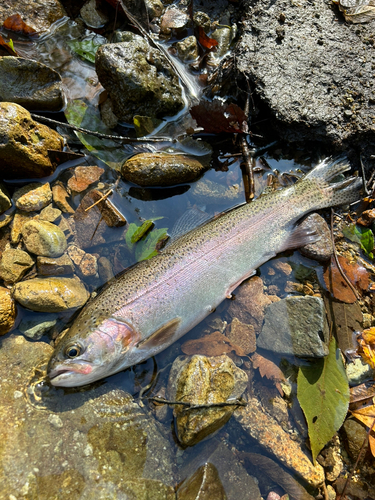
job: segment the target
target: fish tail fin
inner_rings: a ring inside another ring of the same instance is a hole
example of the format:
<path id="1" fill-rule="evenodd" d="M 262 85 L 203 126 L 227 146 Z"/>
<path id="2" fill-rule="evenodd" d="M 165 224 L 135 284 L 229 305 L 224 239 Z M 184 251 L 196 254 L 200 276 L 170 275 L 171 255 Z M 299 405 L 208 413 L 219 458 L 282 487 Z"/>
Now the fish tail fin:
<path id="1" fill-rule="evenodd" d="M 316 200 L 315 208 L 322 208 L 326 207 L 352 203 L 360 199 L 360 190 L 362 186 L 362 179 L 354 176 L 335 182 L 330 182 L 339 175 L 351 169 L 350 164 L 345 156 L 340 156 L 335 158 L 329 157 L 323 160 L 304 177 L 304 181 L 309 180 L 317 183 L 321 196 L 319 196 L 320 201 Z"/>

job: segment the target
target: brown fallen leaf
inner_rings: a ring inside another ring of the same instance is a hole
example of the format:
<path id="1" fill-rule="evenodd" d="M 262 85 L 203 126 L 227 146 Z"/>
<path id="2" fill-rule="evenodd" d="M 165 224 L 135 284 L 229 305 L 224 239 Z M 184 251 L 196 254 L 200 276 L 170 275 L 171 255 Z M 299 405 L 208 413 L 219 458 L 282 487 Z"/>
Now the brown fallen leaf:
<path id="1" fill-rule="evenodd" d="M 246 355 L 240 347 L 234 344 L 224 335 L 217 331 L 198 339 L 190 340 L 186 342 L 181 346 L 181 350 L 188 355 L 200 354 L 208 356 L 219 356 L 224 354 L 228 354 L 234 351 L 239 356 L 244 356 Z"/>
<path id="2" fill-rule="evenodd" d="M 277 365 L 272 361 L 265 358 L 258 353 L 254 353 L 251 358 L 252 363 L 254 369 L 259 369 L 260 376 L 266 378 L 275 382 L 275 385 L 281 395 L 285 394 L 284 393 L 281 387 L 280 382 L 285 381 L 285 377 L 283 373 Z"/>
<path id="3" fill-rule="evenodd" d="M 207 36 L 202 26 L 198 26 L 198 40 L 200 44 L 203 47 L 209 50 L 210 50 L 218 45 L 218 41 L 215 39 L 211 38 Z"/>
<path id="4" fill-rule="evenodd" d="M 206 133 L 220 133 L 224 132 L 229 133 L 248 133 L 247 118 L 244 112 L 240 107 L 233 103 L 229 104 L 219 99 L 214 99 L 213 101 L 203 100 L 197 105 L 192 107 L 190 110 L 191 115 L 197 122 L 198 126 L 203 128 Z"/>
<path id="5" fill-rule="evenodd" d="M 334 297 L 339 300 L 346 303 L 353 303 L 356 301 L 356 297 L 344 279 L 336 264 L 334 258 L 332 257 L 330 265 L 324 273 L 324 281 L 327 288 Z M 370 282 L 368 272 L 364 267 L 357 263 L 350 263 L 344 256 L 339 256 L 338 259 L 343 271 L 352 284 L 359 290 L 367 290 Z"/>
<path id="6" fill-rule="evenodd" d="M 365 424 L 368 428 L 372 428 L 372 429 L 369 435 L 369 444 L 372 455 L 375 457 L 375 432 L 374 428 L 375 412 L 375 404 L 359 409 L 351 411 L 352 415 L 358 420 Z"/>
<path id="7" fill-rule="evenodd" d="M 38 32 L 24 22 L 19 14 L 14 14 L 6 19 L 3 24 L 3 28 L 15 32 L 31 37 L 38 37 Z"/>
<path id="8" fill-rule="evenodd" d="M 361 216 L 356 222 L 361 225 L 367 227 L 371 225 L 374 222 L 375 218 L 375 209 L 370 209 L 372 210 L 367 210 L 363 212 L 362 212 Z"/>
<path id="9" fill-rule="evenodd" d="M 363 331 L 357 338 L 358 346 L 358 352 L 367 364 L 368 363 L 375 370 L 375 327 L 372 327 Z"/>

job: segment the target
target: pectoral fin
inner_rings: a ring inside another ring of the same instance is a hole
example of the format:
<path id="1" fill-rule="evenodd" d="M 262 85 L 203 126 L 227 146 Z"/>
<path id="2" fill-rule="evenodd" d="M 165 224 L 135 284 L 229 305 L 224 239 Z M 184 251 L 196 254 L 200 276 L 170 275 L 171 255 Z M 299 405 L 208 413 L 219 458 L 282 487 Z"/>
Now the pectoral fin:
<path id="1" fill-rule="evenodd" d="M 161 345 L 168 342 L 175 333 L 182 319 L 178 317 L 169 321 L 164 324 L 147 338 L 139 342 L 136 346 L 138 349 L 142 349 L 153 348 Z"/>

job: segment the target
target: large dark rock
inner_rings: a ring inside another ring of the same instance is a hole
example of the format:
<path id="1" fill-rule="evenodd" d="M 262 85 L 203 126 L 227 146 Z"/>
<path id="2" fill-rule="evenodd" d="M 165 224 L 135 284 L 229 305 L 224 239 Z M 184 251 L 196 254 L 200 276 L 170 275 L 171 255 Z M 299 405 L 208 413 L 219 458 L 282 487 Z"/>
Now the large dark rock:
<path id="1" fill-rule="evenodd" d="M 275 125 L 283 138 L 289 140 L 325 140 L 341 145 L 344 140 L 362 140 L 365 135 L 373 134 L 375 115 L 374 60 L 375 56 L 374 37 L 374 21 L 360 25 L 347 24 L 336 6 L 331 1 L 319 0 L 312 2 L 291 2 L 284 0 L 273 2 L 266 0 L 245 0 L 244 11 L 246 15 L 244 23 L 244 33 L 237 49 L 237 68 L 249 78 L 255 93 L 268 108 L 275 119 Z"/>

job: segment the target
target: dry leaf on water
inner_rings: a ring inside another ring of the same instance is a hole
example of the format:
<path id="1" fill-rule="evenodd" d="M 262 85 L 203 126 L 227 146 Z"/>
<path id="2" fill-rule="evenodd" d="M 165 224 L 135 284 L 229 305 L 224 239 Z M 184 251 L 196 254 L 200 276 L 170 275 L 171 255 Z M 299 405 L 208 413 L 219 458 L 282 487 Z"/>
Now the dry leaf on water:
<path id="1" fill-rule="evenodd" d="M 3 24 L 3 27 L 8 30 L 16 32 L 30 37 L 34 37 L 38 36 L 38 32 L 29 26 L 24 22 L 19 14 L 14 14 L 6 19 Z"/>
<path id="2" fill-rule="evenodd" d="M 351 412 L 355 418 L 363 423 L 369 428 L 372 426 L 375 418 L 375 404 L 371 405 Z M 375 431 L 373 427 L 369 435 L 369 442 L 371 453 L 375 458 Z"/>
<path id="3" fill-rule="evenodd" d="M 285 381 L 285 377 L 283 373 L 277 365 L 272 361 L 265 358 L 258 353 L 254 353 L 251 358 L 253 365 L 253 369 L 259 369 L 260 376 L 266 378 L 275 382 L 275 385 L 281 395 L 284 394 L 282 389 L 280 383 L 281 382 Z"/>
<path id="4" fill-rule="evenodd" d="M 356 301 L 356 297 L 344 279 L 336 264 L 335 259 L 332 257 L 331 263 L 324 273 L 324 281 L 327 288 L 334 297 L 339 300 L 346 303 L 353 303 Z M 369 273 L 365 268 L 357 263 L 351 264 L 344 256 L 339 256 L 338 259 L 343 271 L 352 284 L 359 290 L 367 290 L 369 283 Z"/>
<path id="5" fill-rule="evenodd" d="M 224 132 L 229 133 L 247 133 L 248 129 L 247 124 L 247 118 L 243 110 L 235 104 L 229 104 L 219 99 L 215 99 L 212 101 L 203 100 L 197 105 L 192 107 L 190 111 L 191 115 L 197 122 L 198 126 L 202 127 L 206 133 L 220 133 Z"/>
<path id="6" fill-rule="evenodd" d="M 188 355 L 200 354 L 208 356 L 218 356 L 231 353 L 233 351 L 239 356 L 245 356 L 244 351 L 238 346 L 234 344 L 224 335 L 217 331 L 216 331 L 211 334 L 198 339 L 190 340 L 186 342 L 181 346 L 181 350 Z"/>

